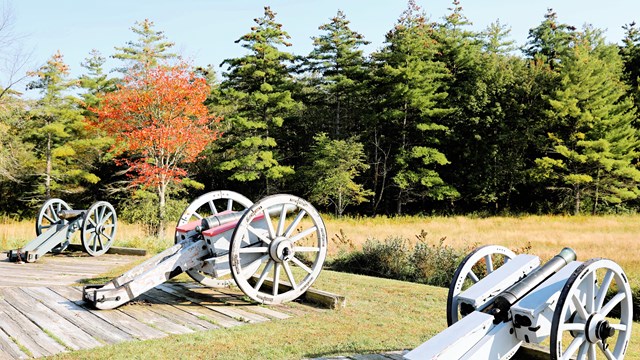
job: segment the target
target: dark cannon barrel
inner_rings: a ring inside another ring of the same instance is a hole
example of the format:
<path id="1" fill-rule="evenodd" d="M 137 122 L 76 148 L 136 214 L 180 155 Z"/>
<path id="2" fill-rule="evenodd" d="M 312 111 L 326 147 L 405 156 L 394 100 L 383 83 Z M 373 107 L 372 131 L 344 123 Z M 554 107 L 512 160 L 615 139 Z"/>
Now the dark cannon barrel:
<path id="1" fill-rule="evenodd" d="M 482 311 L 493 314 L 497 321 L 508 321 L 508 313 L 511 306 L 530 292 L 552 275 L 557 272 L 569 263 L 576 260 L 576 254 L 573 249 L 566 247 L 559 253 L 546 263 L 529 273 L 525 278 L 511 286 L 495 297 L 492 304 Z"/>
<path id="2" fill-rule="evenodd" d="M 246 212 L 242 211 L 233 212 L 224 214 L 217 214 L 206 217 L 201 220 L 201 231 L 203 231 L 225 224 L 232 222 L 238 221 L 242 216 Z"/>
<path id="3" fill-rule="evenodd" d="M 69 220 L 74 219 L 81 216 L 84 216 L 85 210 L 61 210 L 57 212 L 58 217 L 61 219 Z"/>

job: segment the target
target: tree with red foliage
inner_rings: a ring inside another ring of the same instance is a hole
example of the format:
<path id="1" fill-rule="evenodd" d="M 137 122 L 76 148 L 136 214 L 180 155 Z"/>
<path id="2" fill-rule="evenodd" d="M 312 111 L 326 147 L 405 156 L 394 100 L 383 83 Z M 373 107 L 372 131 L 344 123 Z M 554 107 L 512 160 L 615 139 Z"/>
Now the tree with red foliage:
<path id="1" fill-rule="evenodd" d="M 210 116 L 204 102 L 210 91 L 205 79 L 196 76 L 185 63 L 174 66 L 162 66 L 132 71 L 115 91 L 104 95 L 100 108 L 92 109 L 98 116 L 96 120 L 88 120 L 92 125 L 103 130 L 109 135 L 115 138 L 115 144 L 109 151 L 115 155 L 117 163 L 128 166 L 128 174 L 133 180 L 131 185 L 155 189 L 158 196 L 158 222 L 153 232 L 160 238 L 164 235 L 165 208 L 168 186 L 172 184 L 180 183 L 187 174 L 186 170 L 180 166 L 186 163 L 194 162 L 207 145 L 221 136 L 213 126 L 220 121 L 220 117 Z"/>

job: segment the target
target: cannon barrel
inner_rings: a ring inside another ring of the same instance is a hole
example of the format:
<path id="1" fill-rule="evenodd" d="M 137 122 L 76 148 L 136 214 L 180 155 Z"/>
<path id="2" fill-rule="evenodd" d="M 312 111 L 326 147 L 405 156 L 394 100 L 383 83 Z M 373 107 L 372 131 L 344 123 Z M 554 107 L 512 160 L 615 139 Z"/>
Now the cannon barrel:
<path id="1" fill-rule="evenodd" d="M 508 320 L 509 309 L 514 304 L 534 289 L 552 275 L 557 272 L 569 263 L 576 260 L 576 254 L 573 249 L 566 247 L 559 253 L 546 263 L 531 272 L 523 279 L 508 288 L 494 298 L 492 304 L 482 311 L 488 313 L 493 314 L 496 322 L 503 322 Z"/>
<path id="2" fill-rule="evenodd" d="M 201 231 L 203 231 L 225 224 L 232 222 L 236 222 L 244 215 L 245 211 L 238 211 L 236 212 L 231 212 L 223 214 L 217 214 L 206 217 L 201 220 Z"/>

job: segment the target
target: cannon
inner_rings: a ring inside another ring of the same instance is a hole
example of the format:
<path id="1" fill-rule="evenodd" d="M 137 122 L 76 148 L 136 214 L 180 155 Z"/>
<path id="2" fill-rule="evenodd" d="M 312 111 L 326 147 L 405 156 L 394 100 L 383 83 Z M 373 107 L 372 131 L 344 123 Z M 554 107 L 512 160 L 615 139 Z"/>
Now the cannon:
<path id="1" fill-rule="evenodd" d="M 208 193 L 197 198 L 184 210 L 176 228 L 174 245 L 120 276 L 103 285 L 90 285 L 83 288 L 83 299 L 97 309 L 111 309 L 119 306 L 160 284 L 184 272 L 203 285 L 211 287 L 229 286 L 234 283 L 252 300 L 265 304 L 277 304 L 296 299 L 310 287 L 319 275 L 327 253 L 327 237 L 324 223 L 316 209 L 308 202 L 297 196 L 282 194 L 265 197 L 254 204 L 241 194 L 223 190 Z"/>
<path id="2" fill-rule="evenodd" d="M 611 260 L 599 258 L 579 262 L 573 249 L 565 248 L 557 255 L 543 265 L 537 256 L 526 254 L 516 255 L 510 250 L 500 246 L 490 245 L 477 249 L 464 258 L 454 274 L 447 298 L 447 320 L 449 327 L 416 348 L 404 355 L 405 359 L 506 359 L 513 357 L 522 344 L 549 344 L 550 359 L 623 359 L 630 339 L 633 321 L 631 289 L 627 277 L 621 267 Z"/>
<path id="3" fill-rule="evenodd" d="M 10 250 L 7 254 L 10 261 L 19 262 L 34 262 L 48 252 L 59 253 L 65 250 L 69 245 L 75 232 L 80 230 L 80 237 L 83 249 L 92 256 L 98 256 L 107 252 L 115 239 L 117 227 L 117 217 L 116 212 L 112 205 L 105 201 L 99 201 L 93 204 L 86 210 L 73 210 L 64 200 L 53 198 L 46 201 L 39 210 L 35 226 L 37 237 L 20 249 Z"/>

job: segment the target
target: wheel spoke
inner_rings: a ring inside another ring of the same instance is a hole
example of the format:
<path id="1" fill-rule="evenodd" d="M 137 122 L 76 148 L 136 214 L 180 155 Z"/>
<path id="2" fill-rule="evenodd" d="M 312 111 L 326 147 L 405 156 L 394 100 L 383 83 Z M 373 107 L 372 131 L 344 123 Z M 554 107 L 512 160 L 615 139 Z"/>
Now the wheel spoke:
<path id="1" fill-rule="evenodd" d="M 604 302 L 605 297 L 607 292 L 609 288 L 614 275 L 613 271 L 609 270 L 608 270 L 604 277 L 601 285 L 596 297 L 595 302 L 595 306 L 594 311 L 600 311 Z"/>
<path id="2" fill-rule="evenodd" d="M 471 271 L 466 275 L 475 283 L 476 283 L 480 280 L 479 279 L 476 274 L 472 271 Z"/>
<path id="3" fill-rule="evenodd" d="M 228 199 L 227 204 L 227 210 L 231 211 L 233 208 L 233 199 L 229 198 L 231 199 Z"/>
<path id="4" fill-rule="evenodd" d="M 314 226 L 301 232 L 297 234 L 289 239 L 292 243 L 294 243 L 299 240 L 316 231 L 318 227 Z"/>
<path id="5" fill-rule="evenodd" d="M 587 341 L 583 343 L 582 343 L 580 347 L 576 358 L 579 359 L 585 359 L 587 355 L 587 351 L 589 350 L 591 344 Z"/>
<path id="6" fill-rule="evenodd" d="M 243 247 L 245 248 L 240 248 L 238 252 L 241 253 L 267 253 L 268 251 L 268 247 Z"/>
<path id="7" fill-rule="evenodd" d="M 113 228 L 117 225 L 113 224 L 107 224 L 103 226 L 105 229 L 109 228 Z"/>
<path id="8" fill-rule="evenodd" d="M 287 261 L 283 262 L 283 266 L 285 270 L 285 272 L 294 290 L 298 290 L 298 285 L 295 280 L 291 271 L 291 269 Z"/>
<path id="9" fill-rule="evenodd" d="M 295 229 L 306 214 L 306 210 L 301 210 L 298 214 L 294 220 L 289 226 L 285 232 L 284 237 L 288 239 L 291 235 L 291 234 Z"/>
<path id="10" fill-rule="evenodd" d="M 570 359 L 572 356 L 578 349 L 582 343 L 586 341 L 585 335 L 583 334 L 582 334 L 577 337 L 573 339 L 573 340 L 562 355 L 562 359 Z"/>
<path id="11" fill-rule="evenodd" d="M 278 292 L 280 277 L 280 267 L 281 267 L 280 263 L 275 263 L 274 271 L 273 290 L 272 288 L 273 292 L 272 291 L 273 296 L 277 296 Z"/>
<path id="12" fill-rule="evenodd" d="M 198 220 L 202 220 L 203 218 L 203 216 L 202 216 L 196 212 L 194 211 L 192 215 L 193 216 L 195 216 Z"/>
<path id="13" fill-rule="evenodd" d="M 241 274 L 243 278 L 247 279 L 253 275 L 253 273 L 249 273 L 248 270 L 252 269 L 254 264 L 261 263 L 269 258 L 268 254 L 265 255 L 260 257 L 254 260 L 250 263 L 243 266 L 243 269 L 241 269 Z M 259 264 L 257 268 L 256 266 L 256 271 L 259 266 Z"/>
<path id="14" fill-rule="evenodd" d="M 596 349 L 595 344 L 589 343 L 588 355 L 588 359 L 591 360 L 597 360 L 596 357 Z"/>
<path id="15" fill-rule="evenodd" d="M 286 204 L 282 204 L 282 208 L 280 213 L 280 217 L 279 220 L 276 234 L 279 236 L 283 235 L 284 229 L 284 225 L 286 218 L 287 211 L 286 210 Z"/>
<path id="16" fill-rule="evenodd" d="M 566 323 L 561 326 L 561 331 L 580 331 L 584 332 L 585 328 L 585 323 Z"/>
<path id="17" fill-rule="evenodd" d="M 320 247 L 293 247 L 293 250 L 296 252 L 318 252 L 320 251 Z"/>
<path id="18" fill-rule="evenodd" d="M 485 259 L 487 270 L 487 275 L 494 271 L 492 258 L 490 253 L 484 257 Z"/>
<path id="19" fill-rule="evenodd" d="M 258 291 L 262 285 L 275 261 L 271 260 L 267 264 L 263 270 L 257 282 L 254 287 L 255 290 Z"/>
<path id="20" fill-rule="evenodd" d="M 266 244 L 268 244 L 267 245 L 271 243 L 271 240 L 265 236 L 265 235 L 254 228 L 250 225 L 247 225 L 247 230 L 253 234 Z"/>
<path id="21" fill-rule="evenodd" d="M 311 274 L 312 272 L 312 270 L 301 261 L 294 256 L 291 259 L 291 261 L 299 267 L 306 271 L 307 273 Z"/>
<path id="22" fill-rule="evenodd" d="M 587 275 L 583 281 L 586 287 L 586 297 L 585 310 L 590 314 L 594 312 L 594 302 L 595 294 L 596 280 L 595 275 L 596 275 L 595 271 L 590 271 Z"/>
<path id="23" fill-rule="evenodd" d="M 102 233 L 102 235 L 104 235 L 109 241 L 113 241 L 113 240 L 112 236 L 105 234 L 107 233 Z"/>
<path id="24" fill-rule="evenodd" d="M 111 218 L 112 220 L 113 218 L 113 212 L 110 211 L 103 219 L 103 222 L 109 221 L 107 220 Z"/>
<path id="25" fill-rule="evenodd" d="M 583 305 L 577 297 L 575 293 L 572 296 L 572 301 L 577 310 L 578 314 L 582 319 L 586 321 L 587 320 L 589 316 L 585 310 Z"/>
<path id="26" fill-rule="evenodd" d="M 277 237 L 276 236 L 271 219 L 267 208 L 263 210 L 264 218 L 265 220 L 267 225 L 269 236 L 270 239 L 274 239 Z"/>
<path id="27" fill-rule="evenodd" d="M 612 323 L 611 322 L 610 327 L 618 331 L 623 332 L 627 331 L 627 325 L 622 323 L 614 324 Z"/>
<path id="28" fill-rule="evenodd" d="M 615 356 L 614 355 L 608 348 L 604 348 L 604 346 L 602 342 L 600 340 L 597 344 L 599 349 L 600 349 L 608 360 L 616 360 Z"/>
<path id="29" fill-rule="evenodd" d="M 611 310 L 625 298 L 625 293 L 618 293 L 605 305 L 604 305 L 599 313 L 600 314 L 604 316 L 607 316 Z"/>
<path id="30" fill-rule="evenodd" d="M 213 201 L 214 200 L 209 200 L 208 202 L 210 209 L 213 215 L 218 214 L 218 212 Z"/>
<path id="31" fill-rule="evenodd" d="M 100 222 L 102 222 L 102 218 L 103 219 L 107 209 L 107 207 L 105 206 L 100 207 L 102 208 L 96 209 L 96 213 L 99 209 L 100 211 L 100 212 L 98 220 Z"/>
<path id="32" fill-rule="evenodd" d="M 56 222 L 55 220 L 54 220 L 45 213 L 43 213 L 43 217 L 47 219 L 51 224 L 52 222 L 52 224 Z"/>

